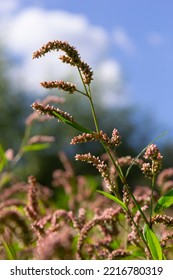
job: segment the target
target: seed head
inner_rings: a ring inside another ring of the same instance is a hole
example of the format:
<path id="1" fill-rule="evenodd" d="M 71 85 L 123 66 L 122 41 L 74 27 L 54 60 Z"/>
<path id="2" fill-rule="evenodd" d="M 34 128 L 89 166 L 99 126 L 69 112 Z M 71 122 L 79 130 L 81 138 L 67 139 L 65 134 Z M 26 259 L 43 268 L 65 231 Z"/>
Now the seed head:
<path id="1" fill-rule="evenodd" d="M 148 159 L 151 160 L 151 163 L 143 163 L 141 169 L 144 174 L 150 179 L 158 173 L 161 167 L 161 161 L 162 157 L 159 151 L 159 150 L 156 145 L 152 144 L 148 146 L 144 155 L 144 159 Z"/>
<path id="2" fill-rule="evenodd" d="M 41 114 L 47 115 L 51 117 L 56 117 L 56 113 L 57 113 L 63 117 L 64 118 L 68 120 L 73 121 L 73 117 L 71 116 L 66 112 L 62 111 L 58 108 L 56 108 L 53 106 L 51 106 L 48 104 L 45 106 L 40 103 L 35 102 L 32 104 L 32 108 L 37 111 Z"/>
<path id="3" fill-rule="evenodd" d="M 161 154 L 160 154 L 159 150 L 155 144 L 152 144 L 148 146 L 144 155 L 145 160 L 146 159 L 155 160 L 161 160 L 162 158 Z"/>
<path id="4" fill-rule="evenodd" d="M 65 55 L 60 56 L 60 59 L 63 61 L 61 62 L 67 63 L 73 66 L 76 66 L 80 71 L 82 75 L 83 81 L 85 84 L 89 85 L 93 79 L 93 72 L 89 66 L 88 64 L 81 60 L 81 58 L 78 52 L 74 46 L 72 46 L 66 42 L 65 41 L 61 41 L 55 40 L 57 41 L 51 41 L 44 45 L 37 51 L 33 53 L 33 59 L 42 57 L 43 56 L 47 53 L 53 51 L 58 51 L 60 50 L 65 52 L 67 54 Z"/>
<path id="5" fill-rule="evenodd" d="M 39 83 L 42 84 L 40 85 L 47 89 L 58 88 L 60 90 L 70 92 L 68 93 L 73 94 L 76 90 L 76 86 L 73 84 L 68 82 L 60 81 L 52 81 L 48 82 L 44 81 L 44 82 Z"/>

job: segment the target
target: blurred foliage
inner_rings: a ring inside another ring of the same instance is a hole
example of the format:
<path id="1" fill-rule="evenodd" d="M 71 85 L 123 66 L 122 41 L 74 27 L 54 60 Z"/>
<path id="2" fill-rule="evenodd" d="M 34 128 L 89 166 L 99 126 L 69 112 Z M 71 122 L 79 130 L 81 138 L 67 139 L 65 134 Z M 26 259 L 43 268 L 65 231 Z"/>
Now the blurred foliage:
<path id="1" fill-rule="evenodd" d="M 10 147 L 15 149 L 19 144 L 23 135 L 24 121 L 26 116 L 27 108 L 27 100 L 25 96 L 22 92 L 16 92 L 13 87 L 8 76 L 8 72 L 10 69 L 11 62 L 8 60 L 0 49 L 0 142 L 2 146 L 6 149 Z"/>

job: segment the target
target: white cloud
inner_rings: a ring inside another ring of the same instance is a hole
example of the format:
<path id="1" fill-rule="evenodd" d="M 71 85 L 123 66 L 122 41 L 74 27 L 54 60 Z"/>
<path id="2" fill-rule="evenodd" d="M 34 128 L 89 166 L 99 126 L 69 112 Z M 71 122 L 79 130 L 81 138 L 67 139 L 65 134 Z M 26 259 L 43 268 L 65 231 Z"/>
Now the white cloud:
<path id="1" fill-rule="evenodd" d="M 87 20 L 84 16 L 76 15 L 67 12 L 61 11 L 48 11 L 40 9 L 33 8 L 25 10 L 13 17 L 7 26 L 9 32 L 5 32 L 8 45 L 13 53 L 20 55 L 32 54 L 32 52 L 46 42 L 50 40 L 58 39 L 63 40 L 67 40 L 73 44 L 77 44 L 77 46 L 87 57 L 92 56 L 97 58 L 105 49 L 107 42 L 107 34 L 103 29 L 99 27 L 91 26 Z M 99 47 L 99 52 L 95 49 L 96 43 Z M 88 47 L 88 51 L 86 51 Z"/>
<path id="2" fill-rule="evenodd" d="M 125 94 L 124 90 L 124 86 L 122 70 L 118 62 L 114 60 L 109 59 L 102 61 L 98 66 L 98 68 L 96 74 L 96 78 L 99 84 L 99 88 L 101 88 L 103 92 L 102 99 L 103 103 L 107 105 L 112 107 L 115 105 L 119 104 L 123 104 L 127 102 L 127 97 Z"/>
<path id="3" fill-rule="evenodd" d="M 20 63 L 16 64 L 15 68 L 12 69 L 12 75 L 16 83 L 22 87 L 29 89 L 30 91 L 39 92 L 40 89 L 39 82 L 45 80 L 63 79 L 67 80 L 67 77 L 72 76 L 74 72 L 70 66 L 61 63 L 57 58 L 58 54 L 56 53 L 47 54 L 47 56 L 39 60 L 32 60 L 32 53 L 50 40 L 64 40 L 75 46 L 79 51 L 83 59 L 92 66 L 93 66 L 96 72 L 100 73 L 94 77 L 100 77 L 99 81 L 104 82 L 103 90 L 110 89 L 106 92 L 111 95 L 113 90 L 114 98 L 117 93 L 115 90 L 119 88 L 116 86 L 122 84 L 122 77 L 119 65 L 115 60 L 111 59 L 108 60 L 105 58 L 107 53 L 109 41 L 108 35 L 104 29 L 100 27 L 91 25 L 83 15 L 77 15 L 62 11 L 57 10 L 49 11 L 37 8 L 28 8 L 12 15 L 4 25 L 3 30 L 1 28 L 1 35 L 4 30 L 3 35 L 6 43 L 6 47 L 13 56 L 19 59 Z M 99 64 L 101 60 L 103 64 Z"/>
<path id="4" fill-rule="evenodd" d="M 113 37 L 115 45 L 117 46 L 124 51 L 131 54 L 135 52 L 136 48 L 135 45 L 124 29 L 119 27 L 120 28 L 116 28 L 113 33 Z"/>
<path id="5" fill-rule="evenodd" d="M 147 38 L 147 40 L 149 44 L 150 45 L 156 47 L 154 46 L 159 46 L 163 44 L 164 40 L 162 35 L 160 33 L 156 32 L 153 32 L 149 34 Z"/>

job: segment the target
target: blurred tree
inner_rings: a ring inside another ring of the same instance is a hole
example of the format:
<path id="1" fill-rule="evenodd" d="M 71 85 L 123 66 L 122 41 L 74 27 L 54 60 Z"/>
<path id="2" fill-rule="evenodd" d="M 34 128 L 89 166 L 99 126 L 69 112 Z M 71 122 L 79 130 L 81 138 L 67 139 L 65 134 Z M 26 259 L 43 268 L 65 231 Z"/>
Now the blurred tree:
<path id="1" fill-rule="evenodd" d="M 20 142 L 24 125 L 24 118 L 26 115 L 26 99 L 22 93 L 17 92 L 13 89 L 8 76 L 8 72 L 10 64 L 1 48 L 0 50 L 0 142 L 2 146 L 6 149 L 10 147 L 16 149 Z"/>

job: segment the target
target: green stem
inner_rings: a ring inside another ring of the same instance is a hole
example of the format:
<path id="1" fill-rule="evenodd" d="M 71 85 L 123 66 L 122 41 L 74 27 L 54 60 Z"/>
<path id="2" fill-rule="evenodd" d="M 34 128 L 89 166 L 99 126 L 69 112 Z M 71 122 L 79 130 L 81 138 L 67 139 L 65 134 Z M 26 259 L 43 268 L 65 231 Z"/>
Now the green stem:
<path id="1" fill-rule="evenodd" d="M 126 180 L 123 173 L 121 168 L 119 164 L 117 164 L 112 155 L 109 149 L 101 139 L 100 141 L 103 146 L 105 150 L 109 156 L 117 172 L 119 177 L 120 177 L 121 181 L 126 187 L 127 190 L 130 194 L 142 217 L 146 224 L 149 224 L 147 219 L 145 215 L 138 204 L 130 189 L 126 183 Z M 78 69 L 79 71 L 80 76 L 84 86 L 86 93 L 86 94 L 89 99 L 91 107 L 93 118 L 95 126 L 97 133 L 99 133 L 99 128 L 98 123 L 94 106 L 92 99 L 92 97 L 90 89 L 88 90 L 83 80 L 82 73 L 81 75 L 80 69 Z M 120 196 L 118 192 L 118 190 L 114 190 L 116 195 L 120 198 Z"/>
<path id="2" fill-rule="evenodd" d="M 139 228 L 139 227 L 135 222 L 131 212 L 128 207 L 129 206 L 125 206 L 127 207 L 127 213 L 129 216 L 132 222 L 136 229 L 144 244 L 147 248 L 150 253 L 150 248 L 149 248 L 147 243 L 140 229 Z"/>
<path id="3" fill-rule="evenodd" d="M 126 179 L 119 164 L 117 164 L 115 159 L 113 157 L 109 149 L 101 139 L 100 141 L 105 150 L 109 156 L 120 178 L 122 182 L 125 186 L 127 190 L 131 196 L 142 217 L 145 223 L 148 224 L 149 224 L 147 219 L 145 215 L 138 204 L 130 189 L 126 183 Z M 78 67 L 79 74 L 81 79 L 86 93 L 81 93 L 84 95 L 88 97 L 89 99 L 90 104 L 94 122 L 97 134 L 98 133 L 100 132 L 98 123 L 94 106 L 92 99 L 92 95 L 89 86 L 87 90 L 87 88 L 86 84 L 85 84 L 80 70 Z M 127 212 L 138 233 L 145 245 L 148 249 L 150 251 L 148 247 L 148 245 L 143 235 L 138 226 L 134 221 L 134 220 L 130 211 L 127 206 L 128 211 Z M 118 192 L 118 190 L 114 190 L 116 196 L 120 198 L 120 196 Z"/>
<path id="4" fill-rule="evenodd" d="M 105 143 L 102 143 L 111 160 L 115 167 L 121 180 L 121 181 L 124 185 L 126 189 L 132 198 L 143 219 L 146 224 L 149 225 L 149 223 L 144 213 L 141 209 L 133 194 L 130 189 L 123 174 L 121 167 L 118 165 L 116 163 L 112 155 L 109 150 L 104 144 Z"/>
<path id="5" fill-rule="evenodd" d="M 124 185 L 126 189 L 130 195 L 133 200 L 135 204 L 135 205 L 140 213 L 145 223 L 149 226 L 149 223 L 144 213 L 141 209 L 137 201 L 129 187 L 127 183 Z"/>
<path id="6" fill-rule="evenodd" d="M 155 175 L 153 175 L 152 179 L 151 194 L 150 209 L 150 228 L 151 226 L 152 215 L 153 209 L 153 197 L 154 189 L 155 179 Z"/>
<path id="7" fill-rule="evenodd" d="M 99 134 L 99 128 L 97 119 L 95 110 L 93 102 L 91 96 L 89 95 L 88 97 L 90 102 L 92 113 L 95 126 L 97 134 L 98 132 Z"/>
<path id="8" fill-rule="evenodd" d="M 124 234 L 124 249 L 127 250 L 128 236 L 128 222 L 127 218 L 125 218 L 125 222 L 124 229 L 125 227 Z"/>
<path id="9" fill-rule="evenodd" d="M 116 161 L 111 153 L 109 149 L 105 144 L 104 142 L 100 140 L 100 141 L 102 144 L 106 152 L 109 156 L 109 157 L 111 160 L 118 174 L 118 175 L 123 183 L 124 185 L 124 176 L 121 168 L 116 162 Z"/>
<path id="10" fill-rule="evenodd" d="M 88 89 L 85 83 L 84 82 L 82 75 L 82 74 L 79 68 L 78 67 L 79 74 L 83 84 L 85 91 L 86 92 L 81 94 L 86 95 L 84 96 L 88 97 L 91 107 L 91 109 L 92 113 L 95 126 L 97 134 L 98 132 L 99 134 L 99 128 L 97 119 L 95 110 L 94 105 L 92 99 L 90 88 Z"/>
<path id="11" fill-rule="evenodd" d="M 21 158 L 23 154 L 23 148 L 26 144 L 28 139 L 29 139 L 31 128 L 31 126 L 27 126 L 25 132 L 24 137 L 21 144 L 18 152 L 14 158 L 12 162 L 12 164 L 13 168 L 18 162 Z"/>
<path id="12" fill-rule="evenodd" d="M 89 96 L 85 93 L 77 89 L 76 88 L 76 92 L 77 92 L 87 97 Z"/>

